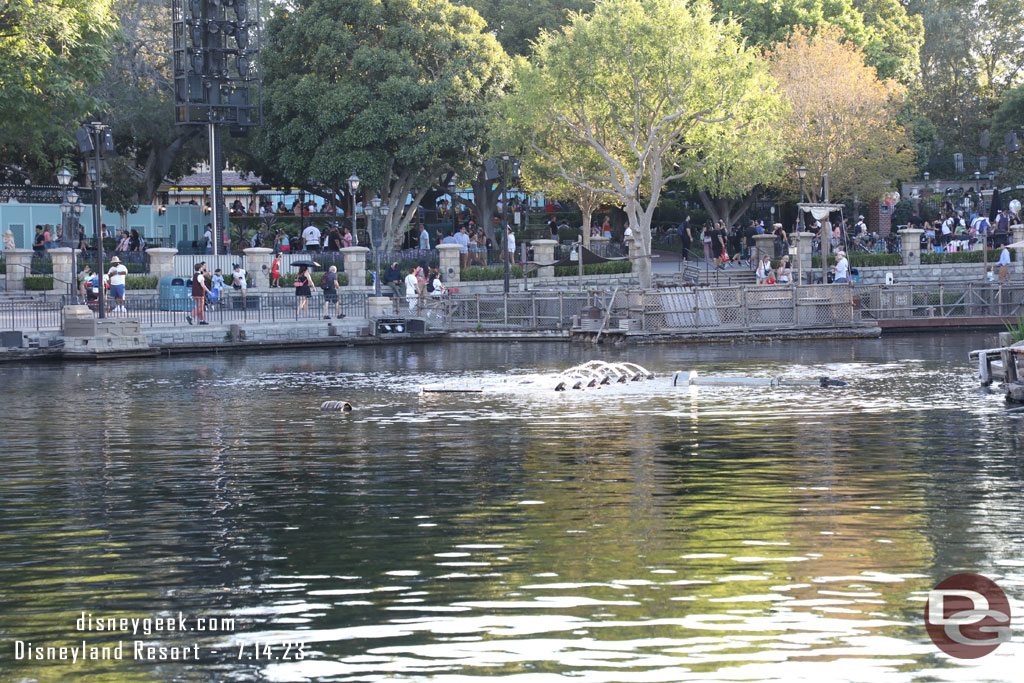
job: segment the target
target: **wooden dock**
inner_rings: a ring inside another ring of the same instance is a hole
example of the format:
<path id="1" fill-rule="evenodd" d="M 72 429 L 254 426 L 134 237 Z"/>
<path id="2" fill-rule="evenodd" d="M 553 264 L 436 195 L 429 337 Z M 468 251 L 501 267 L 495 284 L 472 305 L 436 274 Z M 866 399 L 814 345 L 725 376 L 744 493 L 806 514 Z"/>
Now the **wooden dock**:
<path id="1" fill-rule="evenodd" d="M 997 382 L 1004 388 L 1007 400 L 1018 403 L 1024 403 L 1024 384 L 1021 380 L 1021 368 L 1020 364 L 1024 358 L 1024 346 L 1015 345 L 997 348 L 976 350 L 969 353 L 969 357 L 978 363 L 979 379 L 983 387 Z"/>

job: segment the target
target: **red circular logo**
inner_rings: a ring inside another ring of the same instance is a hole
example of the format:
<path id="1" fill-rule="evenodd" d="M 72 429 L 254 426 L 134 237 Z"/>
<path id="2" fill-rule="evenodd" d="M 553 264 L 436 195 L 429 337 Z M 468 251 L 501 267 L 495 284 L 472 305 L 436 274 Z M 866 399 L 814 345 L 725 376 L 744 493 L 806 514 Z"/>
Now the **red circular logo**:
<path id="1" fill-rule="evenodd" d="M 925 620 L 928 633 L 934 643 L 944 652 L 953 657 L 964 659 L 975 659 L 987 655 L 1010 638 L 1010 608 L 1008 599 L 1000 587 L 989 578 L 974 573 L 961 573 L 949 577 L 938 584 L 929 593 L 925 611 Z"/>

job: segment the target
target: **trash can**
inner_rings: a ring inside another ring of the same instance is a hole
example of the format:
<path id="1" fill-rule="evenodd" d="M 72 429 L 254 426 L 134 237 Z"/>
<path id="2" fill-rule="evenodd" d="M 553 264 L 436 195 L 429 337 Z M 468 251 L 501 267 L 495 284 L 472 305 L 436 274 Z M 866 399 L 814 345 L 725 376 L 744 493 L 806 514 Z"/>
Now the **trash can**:
<path id="1" fill-rule="evenodd" d="M 168 311 L 190 311 L 194 304 L 191 298 L 191 286 L 189 281 L 182 277 L 161 277 L 159 284 L 159 310 Z"/>

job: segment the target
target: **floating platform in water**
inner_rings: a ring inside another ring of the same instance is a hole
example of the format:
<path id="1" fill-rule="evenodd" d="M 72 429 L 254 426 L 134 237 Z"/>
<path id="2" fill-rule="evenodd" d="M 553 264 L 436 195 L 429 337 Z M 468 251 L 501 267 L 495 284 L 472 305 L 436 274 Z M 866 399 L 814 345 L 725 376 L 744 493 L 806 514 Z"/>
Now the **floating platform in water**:
<path id="1" fill-rule="evenodd" d="M 1024 360 L 1024 345 L 1014 345 L 997 348 L 970 351 L 969 358 L 978 362 L 979 380 L 982 386 L 986 387 L 998 382 L 1005 393 L 1006 400 L 1013 403 L 1024 403 L 1024 383 L 1021 379 L 1021 364 Z"/>
<path id="2" fill-rule="evenodd" d="M 531 391 L 580 391 L 649 380 L 655 377 L 653 373 L 635 363 L 612 363 L 594 360 L 575 366 L 557 374 L 535 374 L 484 381 L 447 383 L 425 385 L 420 388 L 422 393 L 473 393 Z"/>
<path id="3" fill-rule="evenodd" d="M 788 379 L 780 377 L 768 378 L 744 377 L 722 377 L 702 376 L 696 371 L 676 371 L 672 377 L 674 386 L 679 386 L 746 387 L 773 388 L 787 386 L 800 386 L 809 387 L 814 386 L 824 388 L 846 386 L 846 382 L 826 377 L 821 377 L 814 379 Z"/>

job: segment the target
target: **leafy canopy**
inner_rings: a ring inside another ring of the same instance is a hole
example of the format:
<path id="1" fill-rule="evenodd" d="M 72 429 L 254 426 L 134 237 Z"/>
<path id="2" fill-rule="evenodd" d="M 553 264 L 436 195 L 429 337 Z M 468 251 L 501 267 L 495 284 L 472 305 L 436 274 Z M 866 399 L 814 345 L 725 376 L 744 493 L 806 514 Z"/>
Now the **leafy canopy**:
<path id="1" fill-rule="evenodd" d="M 519 65 L 517 91 L 506 110 L 515 127 L 531 133 L 528 141 L 534 152 L 545 157 L 564 180 L 591 191 L 609 194 L 626 207 L 640 253 L 637 270 L 644 285 L 649 282 L 650 221 L 664 185 L 671 180 L 696 177 L 727 143 L 754 126 L 778 106 L 765 62 L 742 41 L 737 23 L 716 21 L 708 2 L 680 0 L 604 0 L 597 3 L 591 16 L 576 15 L 562 32 L 542 34 L 530 62 Z"/>
<path id="2" fill-rule="evenodd" d="M 842 40 L 835 29 L 821 30 L 815 35 L 798 28 L 787 42 L 779 45 L 770 56 L 773 73 L 792 108 L 778 130 L 790 149 L 787 160 L 791 170 L 803 163 L 809 172 L 806 189 L 813 201 L 820 199 L 818 184 L 824 172 L 829 172 L 831 199 L 847 198 L 856 194 L 865 199 L 879 197 L 889 186 L 890 182 L 911 177 L 914 171 L 913 143 L 906 131 L 896 123 L 895 116 L 905 90 L 893 81 L 880 81 L 872 68 L 866 65 L 862 51 Z M 796 185 L 795 172 L 786 175 L 790 190 Z"/>
<path id="3" fill-rule="evenodd" d="M 440 0 L 301 0 L 293 10 L 280 8 L 267 25 L 268 43 L 263 56 L 265 122 L 260 133 L 259 152 L 267 163 L 300 186 L 343 187 L 350 173 L 357 172 L 368 189 L 388 184 L 393 174 L 411 173 L 423 180 L 473 154 L 485 137 L 485 106 L 500 94 L 507 80 L 507 57 L 475 11 Z"/>
<path id="4" fill-rule="evenodd" d="M 0 119 L 0 162 L 38 167 L 38 174 L 49 173 L 53 167 L 52 157 L 68 152 L 73 142 L 73 131 L 86 116 L 96 110 L 96 101 L 85 93 L 87 86 L 100 78 L 107 59 L 110 40 L 116 28 L 111 12 L 111 0 L 8 0 L 0 9 Z"/>

